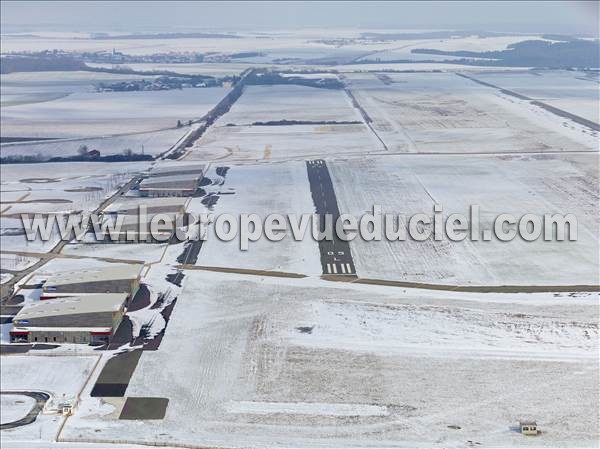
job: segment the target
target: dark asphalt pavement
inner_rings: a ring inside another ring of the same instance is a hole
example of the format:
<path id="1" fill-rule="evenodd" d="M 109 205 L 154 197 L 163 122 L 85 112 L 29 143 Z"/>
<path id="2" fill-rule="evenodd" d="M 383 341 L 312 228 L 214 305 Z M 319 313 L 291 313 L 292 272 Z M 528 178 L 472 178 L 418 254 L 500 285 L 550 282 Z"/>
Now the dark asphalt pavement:
<path id="1" fill-rule="evenodd" d="M 325 229 L 326 222 L 325 215 L 329 214 L 333 217 L 331 223 L 334 238 L 330 241 L 326 240 L 321 240 L 319 244 L 323 274 L 330 275 L 355 275 L 356 273 L 350 249 L 349 242 L 339 239 L 335 232 L 335 224 L 340 214 L 335 193 L 329 172 L 325 160 L 313 160 L 307 162 L 307 169 L 313 201 L 315 205 L 317 214 L 320 216 L 320 229 Z"/>
<path id="2" fill-rule="evenodd" d="M 0 430 L 5 430 L 26 425 L 34 422 L 39 414 L 43 409 L 49 397 L 48 393 L 41 392 L 19 391 L 12 391 L 10 392 L 0 392 L 0 394 L 9 395 L 15 395 L 28 396 L 34 399 L 36 402 L 32 409 L 28 412 L 26 416 L 16 421 L 0 424 Z"/>

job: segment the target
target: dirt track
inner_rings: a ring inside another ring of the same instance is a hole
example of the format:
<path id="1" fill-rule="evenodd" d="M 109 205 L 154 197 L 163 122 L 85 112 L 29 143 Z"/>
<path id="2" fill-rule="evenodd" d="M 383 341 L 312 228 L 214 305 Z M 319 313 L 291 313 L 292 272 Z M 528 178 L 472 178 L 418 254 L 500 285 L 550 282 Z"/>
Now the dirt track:
<path id="1" fill-rule="evenodd" d="M 323 275 L 321 278 L 328 281 L 337 282 L 345 282 L 372 285 L 407 288 L 446 291 L 452 291 L 470 293 L 545 293 L 562 292 L 566 293 L 579 292 L 600 292 L 600 285 L 499 285 L 495 286 L 457 285 L 424 283 L 362 278 L 354 276 L 328 275 Z M 303 274 L 274 271 L 236 268 L 201 266 L 187 265 L 179 265 L 178 268 L 186 270 L 192 270 L 209 271 L 225 273 L 232 273 L 255 276 L 281 277 L 288 278 L 304 278 L 309 276 Z"/>

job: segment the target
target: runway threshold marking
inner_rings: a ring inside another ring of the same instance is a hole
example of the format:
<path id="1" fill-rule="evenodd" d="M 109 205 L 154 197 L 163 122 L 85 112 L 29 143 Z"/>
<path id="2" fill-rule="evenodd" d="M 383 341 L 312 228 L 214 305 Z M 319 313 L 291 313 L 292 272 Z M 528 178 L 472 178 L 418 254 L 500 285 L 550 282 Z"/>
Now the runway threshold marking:
<path id="1" fill-rule="evenodd" d="M 320 218 L 319 229 L 327 233 L 331 232 L 333 236 L 333 240 L 323 240 L 319 241 L 322 268 L 323 274 L 355 275 L 355 269 L 350 249 L 349 243 L 338 238 L 335 232 L 335 223 L 340 214 L 336 197 L 329 171 L 325 160 L 310 160 L 306 162 L 308 175 L 313 203 Z M 331 223 L 326 223 L 325 215 L 332 215 Z"/>

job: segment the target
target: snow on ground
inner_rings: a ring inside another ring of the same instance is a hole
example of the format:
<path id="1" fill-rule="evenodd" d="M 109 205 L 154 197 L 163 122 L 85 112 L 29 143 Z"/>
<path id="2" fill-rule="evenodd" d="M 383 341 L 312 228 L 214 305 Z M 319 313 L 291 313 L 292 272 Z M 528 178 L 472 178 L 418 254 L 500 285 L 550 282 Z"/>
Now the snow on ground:
<path id="1" fill-rule="evenodd" d="M 49 101 L 63 97 L 76 92 L 95 92 L 97 85 L 101 83 L 112 83 L 133 80 L 139 80 L 144 79 L 150 81 L 156 76 L 146 76 L 80 71 L 71 71 L 63 72 L 57 71 L 55 72 L 21 72 L 2 74 L 0 81 L 1 89 L 0 100 L 2 107 L 6 107 L 21 104 Z"/>
<path id="2" fill-rule="evenodd" d="M 24 395 L 8 395 L 2 394 L 0 397 L 0 422 L 4 424 L 16 421 L 26 416 L 36 403 L 35 399 Z"/>
<path id="3" fill-rule="evenodd" d="M 9 273 L 1 272 L 0 273 L 0 284 L 3 284 L 9 281 L 13 278 L 13 275 Z"/>
<path id="4" fill-rule="evenodd" d="M 270 64 L 266 65 L 245 63 L 232 62 L 230 63 L 133 63 L 128 63 L 123 65 L 135 71 L 166 71 L 188 75 L 201 75 L 218 77 L 233 76 L 239 75 L 245 70 L 251 67 L 262 68 L 273 68 L 277 65 Z M 93 67 L 109 69 L 115 66 L 115 64 L 91 63 L 87 63 L 88 66 Z"/>
<path id="5" fill-rule="evenodd" d="M 29 214 L 32 219 L 34 214 L 63 214 L 89 212 L 97 208 L 103 200 L 107 198 L 136 174 L 150 166 L 149 162 L 137 162 L 133 163 L 53 163 L 31 164 L 4 164 L 0 167 L 2 180 L 0 187 L 2 194 L 2 215 L 0 222 L 2 251 L 13 251 L 47 252 L 58 242 L 58 228 L 53 229 L 51 242 L 42 242 L 39 238 L 34 241 L 27 240 L 23 232 L 21 214 Z M 20 197 L 14 198 L 14 192 L 21 193 Z M 5 192 L 10 194 L 5 200 Z"/>
<path id="6" fill-rule="evenodd" d="M 223 187 L 236 193 L 221 195 L 214 209 L 215 215 L 232 214 L 238 221 L 241 214 L 257 214 L 262 221 L 270 214 L 294 214 L 299 218 L 301 214 L 314 214 L 314 209 L 304 161 L 275 164 L 268 164 L 234 166 L 229 169 Z M 257 242 L 250 242 L 248 251 L 241 251 L 238 238 L 228 242 L 220 241 L 214 233 L 214 227 L 211 226 L 207 240 L 203 245 L 197 264 L 201 265 L 290 272 L 294 273 L 317 274 L 321 272 L 318 243 L 308 237 L 303 241 L 294 241 L 289 230 L 284 239 L 278 242 L 272 242 L 263 236 Z M 206 176 L 211 177 L 211 171 Z"/>
<path id="7" fill-rule="evenodd" d="M 415 61 L 414 62 L 398 63 L 387 62 L 375 63 L 359 63 L 334 65 L 328 66 L 328 69 L 338 73 L 383 72 L 420 72 L 424 73 L 431 72 L 446 72 L 453 73 L 459 71 L 485 72 L 489 71 L 506 70 L 523 70 L 523 67 L 477 66 L 438 62 L 426 63 Z"/>
<path id="8" fill-rule="evenodd" d="M 492 152 L 551 151 L 597 149 L 597 139 L 565 124 L 566 120 L 527 102 L 507 96 L 494 89 L 480 85 L 451 73 L 397 73 L 387 75 L 391 82 L 384 83 L 373 74 L 346 74 L 351 90 L 373 121 L 373 127 L 391 150 L 401 152 L 473 153 Z"/>
<path id="9" fill-rule="evenodd" d="M 354 125 L 297 125 L 275 126 L 214 126 L 202 138 L 197 141 L 185 160 L 215 161 L 221 163 L 290 160 L 353 154 L 366 154 L 373 151 L 382 151 L 381 145 L 365 125 L 361 124 Z M 227 114 L 222 119 L 227 121 Z"/>
<path id="10" fill-rule="evenodd" d="M 87 146 L 89 150 L 98 150 L 102 156 L 111 155 L 121 155 L 126 149 L 131 149 L 134 153 L 156 155 L 160 154 L 168 150 L 190 131 L 190 127 L 186 127 L 170 129 L 160 131 L 129 134 L 110 137 L 87 138 L 81 139 L 64 139 L 32 142 L 6 143 L 0 146 L 1 157 L 25 155 L 34 156 L 39 155 L 42 160 L 54 157 L 70 157 L 78 155 L 78 149 L 83 145 Z"/>
<path id="11" fill-rule="evenodd" d="M 93 370 L 98 356 L 54 356 L 10 355 L 1 357 L 0 370 L 0 390 L 5 391 L 41 391 L 52 395 L 46 406 L 47 410 L 55 408 L 58 402 L 64 400 L 72 400 L 77 397 Z M 11 442 L 38 440 L 32 443 L 36 447 L 44 441 L 54 440 L 62 419 L 62 415 L 52 414 L 39 414 L 35 422 L 28 425 L 1 431 L 2 446 Z M 4 415 L 4 401 L 2 405 Z"/>
<path id="12" fill-rule="evenodd" d="M 80 391 L 91 372 L 97 357 L 90 356 L 72 357 L 53 357 L 26 355 L 3 356 L 0 370 L 2 374 L 0 382 L 2 391 L 43 391 L 48 393 L 58 400 L 64 399 L 73 399 Z"/>
<path id="13" fill-rule="evenodd" d="M 137 261 L 145 263 L 156 263 L 160 261 L 165 250 L 166 244 L 120 243 L 76 243 L 72 242 L 64 246 L 62 253 L 67 255 L 98 258 L 117 259 Z"/>
<path id="14" fill-rule="evenodd" d="M 238 401 L 234 401 L 228 407 L 228 412 L 233 413 L 265 415 L 280 413 L 292 415 L 298 414 L 303 415 L 347 416 L 384 416 L 388 414 L 387 407 L 357 404 L 306 403 L 263 402 Z"/>
<path id="15" fill-rule="evenodd" d="M 10 343 L 10 331 L 13 327 L 12 322 L 8 322 L 6 323 L 0 324 L 0 340 L 1 344 Z M 4 275 L 7 273 L 0 273 L 0 278 L 4 279 Z M 3 280 L 1 283 L 8 282 Z M 12 274 L 8 276 L 12 277 Z"/>
<path id="16" fill-rule="evenodd" d="M 160 349 L 144 352 L 127 391 L 128 396 L 168 397 L 170 401 L 164 421 L 121 421 L 89 411 L 68 420 L 63 433 L 66 438 L 83 439 L 168 442 L 222 447 L 355 447 L 368 445 L 404 447 L 465 447 L 472 442 L 485 446 L 522 446 L 587 447 L 597 441 L 598 351 L 598 311 L 595 296 L 576 298 L 544 296 L 545 307 L 537 306 L 534 295 L 467 294 L 409 290 L 322 281 L 316 278 L 280 279 L 189 271 Z M 525 416 L 535 418 L 543 433 L 533 440 L 510 429 Z"/>
<path id="17" fill-rule="evenodd" d="M 144 55 L 173 52 L 213 53 L 213 55 L 227 55 L 244 52 L 255 52 L 264 53 L 266 57 L 248 58 L 233 58 L 234 64 L 248 59 L 257 61 L 266 60 L 308 58 L 327 56 L 342 56 L 356 53 L 360 54 L 365 51 L 362 45 L 339 48 L 314 41 L 315 39 L 332 38 L 344 36 L 357 37 L 357 30 L 310 30 L 278 30 L 270 32 L 232 34 L 231 37 L 198 37 L 164 38 L 149 36 L 145 38 L 129 39 L 114 35 L 109 38 L 96 39 L 68 36 L 57 36 L 51 40 L 44 36 L 26 36 L 14 34 L 3 34 L 2 53 L 47 50 L 49 46 L 53 49 L 60 49 L 68 51 L 110 51 L 114 50 L 133 55 Z M 368 49 L 382 49 L 395 44 L 389 42 L 377 43 L 367 42 Z"/>
<path id="18" fill-rule="evenodd" d="M 528 40 L 547 40 L 538 35 L 521 35 L 517 34 L 512 36 L 502 36 L 480 37 L 476 35 L 465 37 L 435 40 L 431 44 L 427 43 L 427 47 L 420 48 L 429 48 L 446 51 L 471 51 L 478 52 L 506 50 L 509 45 Z"/>
<path id="19" fill-rule="evenodd" d="M 0 264 L 3 269 L 13 271 L 21 271 L 27 268 L 36 263 L 39 259 L 33 257 L 29 257 L 21 255 L 9 254 L 4 253 L 0 255 Z"/>
<path id="20" fill-rule="evenodd" d="M 33 240 L 27 239 L 21 218 L 8 218 L 4 216 L 0 218 L 0 246 L 3 251 L 38 253 L 45 253 L 50 251 L 60 240 L 60 236 L 58 228 L 54 226 L 51 231 L 49 239 L 44 241 L 40 237 Z"/>
<path id="21" fill-rule="evenodd" d="M 559 71 L 541 70 L 539 71 L 515 72 L 494 72 L 478 74 L 476 78 L 489 83 L 521 94 L 600 124 L 600 90 L 597 79 L 588 78 L 586 72 L 570 71 Z"/>
<path id="22" fill-rule="evenodd" d="M 425 39 L 403 40 L 394 42 L 394 46 L 390 48 L 365 55 L 357 60 L 361 62 L 376 61 L 391 61 L 396 60 L 419 61 L 427 60 L 434 61 L 451 60 L 464 58 L 445 55 L 424 54 L 414 53 L 410 52 L 415 49 L 432 49 L 446 51 L 471 51 L 475 52 L 496 51 L 505 50 L 508 45 L 527 40 L 540 40 L 540 36 L 529 36 L 525 35 L 507 36 L 488 37 L 482 38 L 478 36 L 474 35 L 475 36 L 440 39 Z"/>
<path id="23" fill-rule="evenodd" d="M 424 213 L 433 218 L 433 204 L 441 206 L 446 217 L 453 212 L 469 216 L 469 206 L 478 205 L 481 210 L 480 230 L 493 229 L 493 218 L 502 213 L 512 214 L 518 219 L 528 212 L 541 217 L 545 214 L 575 214 L 578 225 L 578 241 L 538 241 L 532 242 L 516 239 L 510 242 L 465 240 L 461 242 L 427 240 L 423 242 L 411 240 L 391 242 L 386 240 L 368 242 L 357 238 L 350 243 L 358 276 L 368 278 L 467 285 L 554 285 L 599 284 L 598 249 L 598 154 L 583 153 L 566 155 L 517 155 L 507 156 L 467 155 L 404 155 L 329 161 L 328 165 L 334 182 L 340 212 L 360 217 L 377 205 L 381 205 L 384 214 L 402 215 L 407 223 L 411 214 Z"/>
<path id="24" fill-rule="evenodd" d="M 102 261 L 91 259 L 82 259 L 62 258 L 58 257 L 49 261 L 37 270 L 35 272 L 32 278 L 28 283 L 33 284 L 33 280 L 47 279 L 50 277 L 65 271 L 88 270 L 111 267 L 117 268 L 126 266 L 122 263 L 115 263 Z"/>
<path id="25" fill-rule="evenodd" d="M 151 165 L 148 161 L 141 162 L 86 163 L 82 162 L 30 164 L 0 164 L 0 170 L 2 191 L 19 191 L 40 190 L 49 191 L 56 190 L 56 183 L 65 181 L 83 183 L 87 180 L 119 174 L 133 174 L 145 169 Z"/>
<path id="26" fill-rule="evenodd" d="M 212 88 L 192 88 L 161 91 L 75 93 L 71 95 L 51 101 L 11 106 L 2 109 L 2 117 L 3 135 L 13 137 L 22 136 L 26 137 L 59 138 L 91 137 L 115 134 L 151 131 L 175 127 L 179 119 L 183 122 L 200 118 L 220 101 L 228 92 L 227 88 L 216 87 Z"/>
<path id="27" fill-rule="evenodd" d="M 232 123 L 238 125 L 272 121 L 291 120 L 318 121 L 361 121 L 360 115 L 352 106 L 346 94 L 341 90 L 327 89 L 294 85 L 274 85 L 270 86 L 248 86 L 241 97 L 232 107 L 230 111 L 219 120 L 218 124 L 223 125 Z"/>

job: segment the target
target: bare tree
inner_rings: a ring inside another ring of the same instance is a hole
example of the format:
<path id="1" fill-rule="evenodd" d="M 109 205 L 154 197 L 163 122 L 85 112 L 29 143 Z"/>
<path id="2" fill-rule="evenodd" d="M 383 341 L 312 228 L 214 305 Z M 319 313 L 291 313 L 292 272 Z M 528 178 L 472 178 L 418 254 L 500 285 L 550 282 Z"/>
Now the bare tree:
<path id="1" fill-rule="evenodd" d="M 87 154 L 88 152 L 88 146 L 83 144 L 78 147 L 77 152 L 78 155 L 83 156 Z"/>

